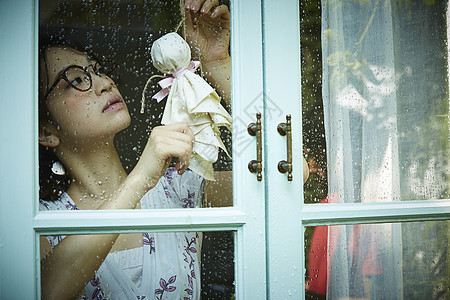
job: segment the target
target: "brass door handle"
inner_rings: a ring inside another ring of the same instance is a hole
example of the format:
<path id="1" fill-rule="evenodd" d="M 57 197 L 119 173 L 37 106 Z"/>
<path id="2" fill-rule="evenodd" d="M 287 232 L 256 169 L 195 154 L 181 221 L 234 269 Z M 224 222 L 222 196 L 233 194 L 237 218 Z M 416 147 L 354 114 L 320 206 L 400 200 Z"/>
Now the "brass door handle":
<path id="1" fill-rule="evenodd" d="M 287 115 L 286 116 L 286 123 L 282 123 L 278 124 L 277 129 L 280 135 L 285 136 L 286 136 L 287 148 L 287 161 L 285 160 L 281 160 L 278 164 L 278 168 L 279 172 L 284 173 L 288 172 L 288 181 L 292 181 L 293 180 L 292 171 L 293 168 L 292 163 L 292 145 L 291 122 L 291 115 L 289 114 Z"/>
<path id="2" fill-rule="evenodd" d="M 262 151 L 261 126 L 261 113 L 256 113 L 256 119 L 257 117 L 256 123 L 250 123 L 247 128 L 248 133 L 252 136 L 256 136 L 257 159 L 256 160 L 252 160 L 248 163 L 248 167 L 249 171 L 253 173 L 257 173 L 257 179 L 258 181 L 262 181 Z"/>

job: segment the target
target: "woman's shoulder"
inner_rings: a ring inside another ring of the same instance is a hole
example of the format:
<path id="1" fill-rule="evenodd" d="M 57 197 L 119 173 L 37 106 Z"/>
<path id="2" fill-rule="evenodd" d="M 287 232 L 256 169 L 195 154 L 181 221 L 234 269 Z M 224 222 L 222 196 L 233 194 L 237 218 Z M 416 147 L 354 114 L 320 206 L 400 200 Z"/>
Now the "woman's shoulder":
<path id="1" fill-rule="evenodd" d="M 49 200 L 39 199 L 39 211 L 62 210 L 78 210 L 75 204 L 68 194 L 64 192 L 57 200 Z M 65 238 L 65 235 L 51 235 L 45 236 L 49 243 L 52 248 L 56 246 L 59 242 Z"/>

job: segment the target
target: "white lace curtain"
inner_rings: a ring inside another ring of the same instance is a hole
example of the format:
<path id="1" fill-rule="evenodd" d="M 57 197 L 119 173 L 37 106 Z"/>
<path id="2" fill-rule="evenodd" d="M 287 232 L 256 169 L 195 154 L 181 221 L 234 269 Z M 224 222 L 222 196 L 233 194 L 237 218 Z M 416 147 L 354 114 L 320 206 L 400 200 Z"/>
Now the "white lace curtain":
<path id="1" fill-rule="evenodd" d="M 355 0 L 322 0 L 323 99 L 327 147 L 329 192 L 335 202 L 347 203 L 442 199 L 449 199 L 449 167 L 448 90 L 447 1 Z M 409 299 L 438 298 L 449 289 L 448 256 L 448 221 L 402 224 L 388 224 L 341 226 L 331 226 L 328 233 L 327 299 L 355 298 L 374 299 Z"/>

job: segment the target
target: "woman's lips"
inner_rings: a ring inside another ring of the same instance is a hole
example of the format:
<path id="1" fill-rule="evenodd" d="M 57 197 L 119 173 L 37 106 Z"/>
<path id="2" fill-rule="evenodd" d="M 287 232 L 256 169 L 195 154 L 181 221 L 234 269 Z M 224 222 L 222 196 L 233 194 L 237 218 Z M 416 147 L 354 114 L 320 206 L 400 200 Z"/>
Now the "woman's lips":
<path id="1" fill-rule="evenodd" d="M 112 111 L 118 110 L 124 107 L 125 105 L 124 103 L 119 96 L 115 95 L 112 95 L 108 100 L 102 112 L 105 113 Z"/>

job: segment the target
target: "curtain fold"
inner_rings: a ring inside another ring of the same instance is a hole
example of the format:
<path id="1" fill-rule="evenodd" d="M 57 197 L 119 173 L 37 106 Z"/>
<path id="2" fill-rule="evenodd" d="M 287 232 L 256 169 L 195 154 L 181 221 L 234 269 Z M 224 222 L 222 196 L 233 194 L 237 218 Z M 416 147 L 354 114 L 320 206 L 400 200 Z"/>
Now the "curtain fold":
<path id="1" fill-rule="evenodd" d="M 328 163 L 328 191 L 338 203 L 392 202 L 410 200 L 449 199 L 448 95 L 447 44 L 447 1 L 353 0 L 322 0 L 323 100 Z M 370 299 L 411 299 L 417 297 L 435 295 L 435 299 L 449 288 L 448 275 L 448 221 L 439 223 L 383 224 L 331 226 L 328 234 L 327 299 L 357 298 Z M 443 266 L 433 275 L 425 269 L 421 275 L 414 274 L 412 265 L 419 260 L 424 261 L 423 255 L 429 260 L 438 258 Z M 416 247 L 425 238 L 429 247 Z"/>

